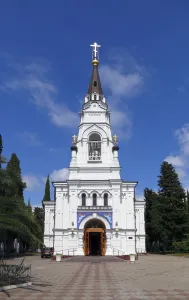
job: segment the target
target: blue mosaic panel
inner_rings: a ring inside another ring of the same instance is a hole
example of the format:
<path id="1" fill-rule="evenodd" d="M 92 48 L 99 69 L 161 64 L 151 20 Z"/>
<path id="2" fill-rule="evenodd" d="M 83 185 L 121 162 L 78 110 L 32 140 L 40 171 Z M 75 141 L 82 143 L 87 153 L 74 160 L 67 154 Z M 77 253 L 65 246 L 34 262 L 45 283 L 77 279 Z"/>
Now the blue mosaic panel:
<path id="1" fill-rule="evenodd" d="M 110 225 L 110 228 L 112 228 L 112 212 L 98 212 L 97 214 L 102 217 L 106 219 Z"/>
<path id="2" fill-rule="evenodd" d="M 77 212 L 77 227 L 78 229 L 80 225 L 83 220 L 84 219 L 89 216 L 92 215 L 94 214 L 92 213 L 95 213 L 100 216 L 106 219 L 110 225 L 110 228 L 112 228 L 112 212 L 98 212 L 94 211 L 92 212 Z"/>
<path id="3" fill-rule="evenodd" d="M 91 212 L 77 212 L 77 227 L 78 229 L 80 225 L 84 218 L 89 217 L 87 216 L 94 214 Z"/>

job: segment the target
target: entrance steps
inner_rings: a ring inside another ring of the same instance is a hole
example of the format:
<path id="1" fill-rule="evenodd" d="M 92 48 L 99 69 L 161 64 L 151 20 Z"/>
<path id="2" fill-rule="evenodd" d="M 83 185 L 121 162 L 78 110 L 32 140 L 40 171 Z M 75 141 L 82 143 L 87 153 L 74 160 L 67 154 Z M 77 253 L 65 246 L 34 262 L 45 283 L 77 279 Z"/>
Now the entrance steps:
<path id="1" fill-rule="evenodd" d="M 68 260 L 70 261 L 68 262 L 74 262 L 91 263 L 101 263 L 114 262 L 118 263 L 122 261 L 117 258 L 118 257 L 112 256 L 74 256 Z"/>
<path id="2" fill-rule="evenodd" d="M 71 249 L 66 249 L 59 251 L 55 252 L 57 253 L 55 254 L 53 254 L 52 259 L 52 260 L 56 260 L 56 254 L 58 254 L 62 255 L 61 256 L 61 260 L 68 258 L 74 257 L 77 250 L 78 249 L 73 248 Z"/>

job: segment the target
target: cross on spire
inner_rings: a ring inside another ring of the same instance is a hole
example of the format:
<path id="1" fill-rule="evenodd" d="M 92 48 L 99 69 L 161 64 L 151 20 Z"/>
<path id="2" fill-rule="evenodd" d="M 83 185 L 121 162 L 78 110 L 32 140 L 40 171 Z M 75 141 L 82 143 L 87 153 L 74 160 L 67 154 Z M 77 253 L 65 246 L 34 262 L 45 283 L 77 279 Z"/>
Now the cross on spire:
<path id="1" fill-rule="evenodd" d="M 102 47 L 99 45 L 95 42 L 93 42 L 95 43 L 89 46 L 93 47 L 92 54 L 92 59 L 94 60 L 98 60 L 99 58 L 99 53 L 98 48 Z"/>

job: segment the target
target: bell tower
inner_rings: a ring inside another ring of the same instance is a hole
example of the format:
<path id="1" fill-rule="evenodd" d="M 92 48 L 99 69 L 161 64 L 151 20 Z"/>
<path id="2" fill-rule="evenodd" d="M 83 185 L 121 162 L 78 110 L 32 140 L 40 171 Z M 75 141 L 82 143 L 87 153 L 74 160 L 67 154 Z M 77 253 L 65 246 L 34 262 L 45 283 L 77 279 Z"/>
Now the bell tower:
<path id="1" fill-rule="evenodd" d="M 118 152 L 119 148 L 117 144 L 117 138 L 113 137 L 112 136 L 110 120 L 110 112 L 108 108 L 107 102 L 102 89 L 99 72 L 99 48 L 102 47 L 95 42 L 95 43 L 91 45 L 92 49 L 92 73 L 89 84 L 87 93 L 86 93 L 80 114 L 80 120 L 78 136 L 74 136 L 71 148 L 72 153 L 72 157 L 70 165 L 70 180 L 88 180 L 86 179 L 99 180 L 120 179 L 120 167 L 118 157 Z"/>

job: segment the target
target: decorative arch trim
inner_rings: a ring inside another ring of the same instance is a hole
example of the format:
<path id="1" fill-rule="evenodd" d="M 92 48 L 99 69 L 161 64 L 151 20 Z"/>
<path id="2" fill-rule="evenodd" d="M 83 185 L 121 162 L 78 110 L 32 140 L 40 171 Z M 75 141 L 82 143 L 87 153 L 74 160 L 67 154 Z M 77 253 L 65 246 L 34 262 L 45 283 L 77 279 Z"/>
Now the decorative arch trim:
<path id="1" fill-rule="evenodd" d="M 105 137 L 106 138 L 108 137 L 106 132 L 102 128 L 95 124 L 89 127 L 83 132 L 82 137 L 83 138 L 87 137 L 87 140 L 91 134 L 94 133 L 98 133 L 101 137 L 101 138 Z"/>
<path id="2" fill-rule="evenodd" d="M 112 212 L 100 212 L 96 213 L 92 212 L 78 212 L 77 215 L 77 228 L 80 229 L 84 229 L 85 224 L 90 220 L 95 219 L 93 218 L 101 220 L 105 225 L 107 230 L 112 228 Z"/>
<path id="3" fill-rule="evenodd" d="M 90 193 L 85 190 L 81 190 L 83 191 L 80 191 L 77 195 L 80 199 L 83 193 L 86 194 L 87 197 L 90 197 Z"/>
<path id="4" fill-rule="evenodd" d="M 104 190 L 101 194 L 101 197 L 104 197 L 104 194 L 108 194 L 109 197 L 112 197 L 112 192 L 111 194 L 108 190 Z"/>
<path id="5" fill-rule="evenodd" d="M 89 193 L 89 197 L 92 197 L 93 194 L 97 194 L 98 197 L 101 197 L 101 195 L 98 191 L 94 190 L 90 192 Z"/>

